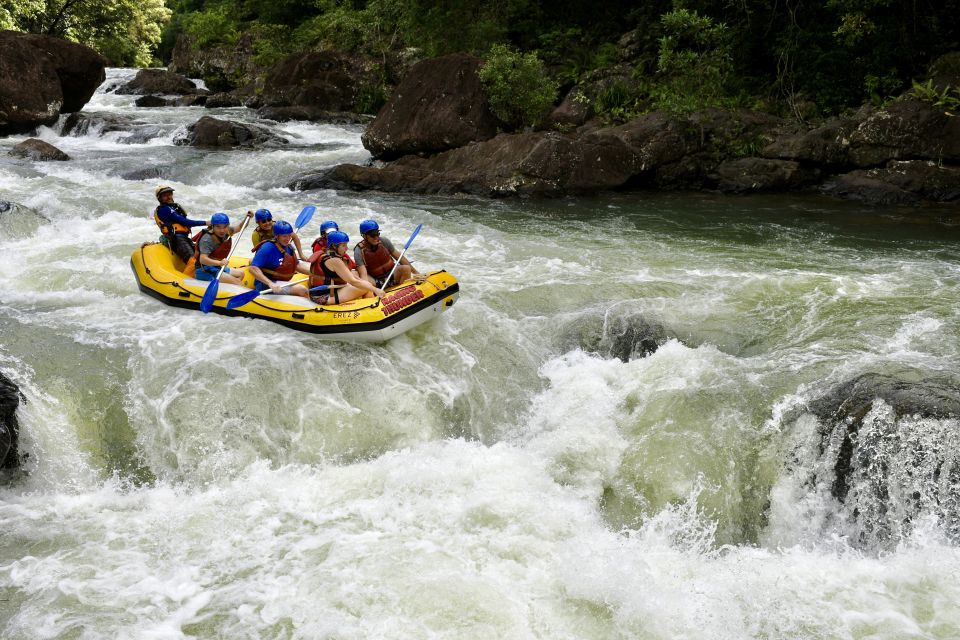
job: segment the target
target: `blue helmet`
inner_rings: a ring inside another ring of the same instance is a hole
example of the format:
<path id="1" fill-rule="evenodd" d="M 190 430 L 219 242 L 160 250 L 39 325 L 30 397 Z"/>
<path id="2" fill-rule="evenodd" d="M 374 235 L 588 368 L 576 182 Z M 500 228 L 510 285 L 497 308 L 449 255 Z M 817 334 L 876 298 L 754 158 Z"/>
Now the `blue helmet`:
<path id="1" fill-rule="evenodd" d="M 321 234 L 331 229 L 335 230 L 339 230 L 339 226 L 336 222 L 331 220 L 323 221 L 320 226 L 320 230 Z"/>
<path id="2" fill-rule="evenodd" d="M 210 225 L 229 225 L 230 221 L 228 216 L 224 212 L 219 212 L 213 214 L 210 219 Z"/>
<path id="3" fill-rule="evenodd" d="M 268 221 L 272 220 L 272 213 L 268 209 L 262 208 L 255 211 L 255 219 L 257 223 L 261 222 Z"/>
<path id="4" fill-rule="evenodd" d="M 379 224 L 374 220 L 370 219 L 366 219 L 361 222 L 359 226 L 360 233 L 364 235 L 371 231 L 379 230 Z"/>
<path id="5" fill-rule="evenodd" d="M 338 230 L 332 232 L 327 235 L 327 246 L 330 247 L 343 243 L 349 243 L 349 236 L 344 232 Z"/>
<path id="6" fill-rule="evenodd" d="M 281 220 L 277 220 L 279 221 L 274 222 L 272 229 L 275 236 L 290 234 L 294 232 L 292 225 L 288 222 Z"/>

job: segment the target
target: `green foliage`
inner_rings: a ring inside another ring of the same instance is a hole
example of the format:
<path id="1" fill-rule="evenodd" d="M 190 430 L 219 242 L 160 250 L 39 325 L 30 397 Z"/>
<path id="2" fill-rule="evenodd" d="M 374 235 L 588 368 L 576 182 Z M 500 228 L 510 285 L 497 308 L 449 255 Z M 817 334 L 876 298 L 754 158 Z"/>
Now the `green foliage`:
<path id="1" fill-rule="evenodd" d="M 162 27 L 169 20 L 171 13 L 162 0 L 6 0 L 4 8 L 0 12 L 0 23 L 25 32 L 46 34 L 83 43 L 99 51 L 114 65 L 147 66 L 154 62 L 153 52 L 160 41 Z"/>
<path id="2" fill-rule="evenodd" d="M 479 73 L 480 80 L 487 94 L 491 110 L 502 121 L 509 126 L 516 128 L 538 124 L 556 98 L 557 84 L 546 75 L 542 61 L 533 53 L 524 54 L 504 45 L 494 45 L 490 50 L 485 62 Z"/>
<path id="3" fill-rule="evenodd" d="M 683 8 L 678 8 L 664 14 L 661 20 L 664 34 L 661 38 L 658 63 L 658 81 L 652 92 L 655 107 L 676 115 L 684 115 L 709 106 L 720 106 L 723 102 L 726 78 L 731 72 L 731 50 L 727 26 L 723 23 L 716 23 L 710 18 Z"/>
<path id="4" fill-rule="evenodd" d="M 239 27 L 234 13 L 231 12 L 229 7 L 226 3 L 222 5 L 212 7 L 203 11 L 186 15 L 183 22 L 186 32 L 193 36 L 195 44 L 202 48 L 221 45 L 231 46 L 235 44 L 239 35 Z"/>
<path id="5" fill-rule="evenodd" d="M 913 82 L 911 89 L 906 96 L 931 103 L 935 106 L 944 108 L 953 111 L 960 109 L 960 88 L 954 87 L 947 85 L 938 91 L 931 79 L 924 83 Z"/>

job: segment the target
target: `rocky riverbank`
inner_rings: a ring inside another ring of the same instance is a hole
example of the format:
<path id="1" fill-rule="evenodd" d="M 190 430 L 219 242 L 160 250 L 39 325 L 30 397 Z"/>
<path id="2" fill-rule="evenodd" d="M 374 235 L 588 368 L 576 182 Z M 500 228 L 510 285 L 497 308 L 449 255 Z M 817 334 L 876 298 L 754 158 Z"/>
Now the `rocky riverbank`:
<path id="1" fill-rule="evenodd" d="M 462 53 L 424 60 L 411 65 L 375 118 L 357 114 L 364 92 L 374 85 L 372 66 L 356 56 L 335 52 L 309 52 L 293 55 L 239 87 L 224 80 L 219 93 L 211 94 L 181 75 L 162 70 L 144 70 L 116 92 L 142 95 L 137 106 L 248 106 L 265 119 L 369 123 L 362 140 L 375 162 L 314 167 L 289 178 L 287 186 L 295 190 L 340 189 L 437 194 L 464 193 L 488 197 L 580 195 L 607 190 L 691 189 L 738 193 L 809 190 L 880 204 L 960 201 L 960 118 L 935 102 L 908 96 L 882 107 L 867 105 L 851 115 L 811 125 L 754 111 L 709 109 L 681 118 L 655 111 L 615 126 L 604 124 L 575 98 L 576 86 L 537 130 L 511 131 L 492 114 L 477 73 L 483 61 Z M 78 111 L 103 79 L 103 59 L 85 47 L 50 38 L 2 31 L 0 65 L 0 134 L 20 133 L 56 121 L 60 113 Z M 206 117 L 196 123 L 180 143 L 205 146 L 242 147 L 283 144 L 253 126 Z M 936 87 L 960 85 L 960 54 L 951 54 L 930 73 Z M 219 61 L 180 46 L 173 68 L 209 72 Z M 249 67 L 233 61 L 220 72 L 241 79 Z M 19 59 L 31 81 L 24 84 L 10 62 Z"/>

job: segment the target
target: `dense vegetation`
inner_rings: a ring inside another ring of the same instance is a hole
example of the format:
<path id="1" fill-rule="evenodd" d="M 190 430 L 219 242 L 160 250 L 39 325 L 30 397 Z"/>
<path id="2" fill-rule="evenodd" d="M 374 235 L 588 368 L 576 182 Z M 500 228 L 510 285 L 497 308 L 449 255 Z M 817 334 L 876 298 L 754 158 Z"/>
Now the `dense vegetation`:
<path id="1" fill-rule="evenodd" d="M 654 107 L 681 113 L 708 105 L 741 105 L 791 113 L 802 118 L 838 112 L 870 100 L 879 101 L 910 88 L 934 58 L 960 47 L 960 0 L 654 0 L 641 3 L 624 0 L 500 0 L 492 3 L 479 0 L 166 0 L 173 17 L 168 21 L 161 0 L 6 0 L 14 9 L 0 11 L 0 24 L 28 31 L 55 33 L 93 45 L 117 63 L 140 64 L 158 42 L 157 27 L 166 23 L 157 54 L 168 60 L 177 36 L 188 33 L 199 47 L 232 49 L 243 36 L 250 42 L 256 62 L 264 67 L 293 51 L 330 48 L 353 50 L 383 64 L 385 83 L 391 58 L 411 49 L 421 58 L 463 50 L 489 57 L 499 71 L 487 72 L 486 86 L 510 92 L 510 74 L 524 73 L 525 82 L 543 83 L 504 107 L 519 124 L 536 120 L 537 104 L 578 84 L 583 88 L 580 99 L 591 101 L 596 110 L 612 118 L 624 118 Z"/>

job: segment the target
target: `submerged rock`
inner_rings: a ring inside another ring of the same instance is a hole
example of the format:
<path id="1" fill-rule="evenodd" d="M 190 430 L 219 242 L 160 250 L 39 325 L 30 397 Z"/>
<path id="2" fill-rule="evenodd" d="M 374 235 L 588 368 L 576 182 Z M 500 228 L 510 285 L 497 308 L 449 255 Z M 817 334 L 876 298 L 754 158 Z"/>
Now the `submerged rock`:
<path id="1" fill-rule="evenodd" d="M 561 351 L 569 351 L 577 348 L 609 358 L 617 358 L 624 362 L 645 357 L 653 353 L 669 339 L 666 329 L 659 321 L 650 318 L 639 312 L 631 311 L 622 313 L 609 310 L 601 314 L 591 314 L 563 324 L 556 330 Z"/>
<path id="2" fill-rule="evenodd" d="M 21 398 L 21 394 L 18 387 L 6 376 L 0 371 L 0 471 L 7 471 L 18 468 L 21 462 L 21 457 L 19 453 L 19 425 L 16 414 Z"/>
<path id="3" fill-rule="evenodd" d="M 56 147 L 44 141 L 34 138 L 30 138 L 14 146 L 10 151 L 8 155 L 38 161 L 66 161 L 71 159 L 68 155 Z"/>

